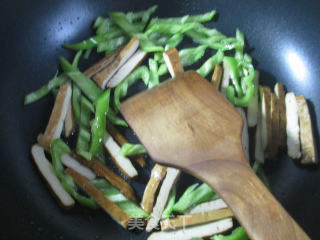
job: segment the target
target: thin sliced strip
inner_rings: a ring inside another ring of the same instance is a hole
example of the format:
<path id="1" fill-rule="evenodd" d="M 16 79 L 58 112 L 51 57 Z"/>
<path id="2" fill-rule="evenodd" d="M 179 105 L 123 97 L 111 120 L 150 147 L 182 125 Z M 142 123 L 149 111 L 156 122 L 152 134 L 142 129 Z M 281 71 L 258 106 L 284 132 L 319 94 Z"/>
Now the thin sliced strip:
<path id="1" fill-rule="evenodd" d="M 105 138 L 104 141 L 104 145 L 106 149 L 109 153 L 111 157 L 114 162 L 119 168 L 123 174 L 127 176 L 129 178 L 133 178 L 137 176 L 138 174 L 137 170 L 134 167 L 129 159 L 119 154 L 120 148 L 118 144 L 117 144 L 110 134 L 106 132 Z"/>
<path id="2" fill-rule="evenodd" d="M 128 59 L 128 61 L 122 65 L 119 69 L 112 77 L 108 82 L 106 87 L 113 88 L 115 87 L 124 80 L 137 66 L 139 66 L 144 59 L 147 55 L 147 53 L 139 49 Z"/>
<path id="3" fill-rule="evenodd" d="M 228 207 L 226 203 L 221 199 L 211 201 L 202 203 L 197 205 L 190 209 L 187 213 L 189 214 L 193 214 L 205 212 L 210 211 L 227 208 Z"/>
<path id="4" fill-rule="evenodd" d="M 272 128 L 271 137 L 272 141 L 270 142 L 268 152 L 268 158 L 272 160 L 276 160 L 277 158 L 279 147 L 279 137 L 278 139 L 279 133 L 279 110 L 278 99 L 274 93 L 271 93 L 271 106 L 270 104 L 271 110 L 271 126 L 272 124 L 271 130 Z"/>
<path id="5" fill-rule="evenodd" d="M 270 104 L 271 92 L 269 87 L 261 87 L 261 91 L 260 95 L 261 99 L 261 128 L 262 142 L 263 148 L 266 152 L 270 139 L 271 139 L 271 121 Z"/>
<path id="6" fill-rule="evenodd" d="M 242 138 L 242 144 L 243 150 L 245 154 L 246 158 L 249 162 L 250 158 L 249 149 L 249 136 L 247 120 L 245 111 L 240 107 L 236 107 L 237 110 L 241 116 L 243 120 Z"/>
<path id="7" fill-rule="evenodd" d="M 285 97 L 285 93 L 284 86 L 280 83 L 279 82 L 275 84 L 274 91 L 278 99 L 279 111 L 279 129 L 280 127 L 279 134 L 279 141 L 281 148 L 286 147 L 286 110 Z"/>
<path id="8" fill-rule="evenodd" d="M 122 146 L 123 144 L 128 143 L 130 142 L 121 134 L 119 130 L 113 126 L 110 122 L 107 122 L 106 128 L 107 130 L 117 143 Z M 140 155 L 135 156 L 131 157 L 134 160 L 142 167 L 144 167 L 146 166 L 146 162 L 144 158 Z"/>
<path id="9" fill-rule="evenodd" d="M 157 199 L 155 206 L 154 206 L 147 225 L 146 230 L 148 232 L 152 231 L 155 227 L 156 228 L 161 218 L 163 210 L 164 210 L 170 194 L 170 192 L 177 180 L 181 172 L 180 170 L 174 168 L 168 167 L 167 170 L 166 176 L 161 186 Z"/>
<path id="10" fill-rule="evenodd" d="M 291 158 L 295 159 L 299 159 L 301 157 L 300 146 L 300 140 L 299 131 L 300 133 L 299 125 L 298 108 L 296 98 L 294 93 L 291 92 L 286 94 L 285 98 L 286 108 L 286 126 L 287 140 L 288 154 Z"/>
<path id="11" fill-rule="evenodd" d="M 79 187 L 96 201 L 99 206 L 107 213 L 119 224 L 123 227 L 126 228 L 130 220 L 130 216 L 127 214 L 117 205 L 104 196 L 105 195 L 101 192 L 84 177 L 72 169 L 68 167 L 65 171 L 66 174 L 70 175 Z"/>
<path id="12" fill-rule="evenodd" d="M 257 125 L 258 117 L 258 111 L 259 103 L 258 105 L 259 99 L 259 71 L 257 70 L 255 70 L 254 75 L 254 87 L 255 87 L 253 95 L 251 100 L 248 105 L 247 112 L 248 125 L 249 127 L 253 127 Z"/>
<path id="13" fill-rule="evenodd" d="M 216 64 L 214 70 L 211 81 L 214 87 L 218 90 L 220 89 L 220 86 L 222 78 L 223 72 L 223 68 L 220 66 L 222 65 Z"/>
<path id="14" fill-rule="evenodd" d="M 82 164 L 89 168 L 93 170 L 97 176 L 102 177 L 109 181 L 112 185 L 119 189 L 128 199 L 134 202 L 136 202 L 135 192 L 134 191 L 130 184 L 129 184 L 105 165 L 99 161 L 95 159 L 88 161 L 80 157 L 79 155 L 73 154 L 73 157 Z"/>
<path id="15" fill-rule="evenodd" d="M 156 192 L 163 178 L 165 177 L 167 168 L 164 166 L 157 164 L 156 163 L 151 172 L 151 176 L 144 191 L 143 198 L 141 202 L 141 206 L 147 213 L 151 213 L 151 211 L 153 207 L 154 201 L 156 197 Z"/>
<path id="16" fill-rule="evenodd" d="M 34 144 L 31 149 L 31 153 L 34 161 L 39 171 L 47 183 L 51 190 L 59 201 L 59 202 L 63 207 L 70 208 L 75 204 L 75 201 L 63 187 L 61 183 L 57 177 L 54 172 L 51 164 L 45 156 L 43 148 L 37 144 Z"/>
<path id="17" fill-rule="evenodd" d="M 60 137 L 63 127 L 63 123 L 67 113 L 70 102 L 72 89 L 71 91 L 71 84 L 68 82 L 60 86 L 58 94 L 55 101 L 54 105 L 48 124 L 44 133 L 40 140 L 39 144 L 45 148 L 49 148 L 52 141 L 55 139 Z"/>
<path id="18" fill-rule="evenodd" d="M 69 155 L 70 154 L 66 154 L 61 157 L 61 162 L 67 167 L 72 168 L 72 169 L 88 179 L 91 180 L 96 178 L 96 176 L 92 171 L 92 170 L 81 164 L 76 160 Z"/>
<path id="19" fill-rule="evenodd" d="M 220 90 L 223 95 L 226 96 L 227 96 L 227 91 L 230 81 L 231 74 L 231 70 L 227 64 L 223 64 L 223 75 L 221 85 L 221 90 Z"/>
<path id="20" fill-rule="evenodd" d="M 190 240 L 193 238 L 202 238 L 212 236 L 212 235 L 224 232 L 232 228 L 233 227 L 233 223 L 231 218 L 221 220 L 196 226 L 188 227 L 188 228 L 164 232 L 164 231 L 154 233 L 149 236 L 148 240 Z"/>
<path id="21" fill-rule="evenodd" d="M 174 78 L 179 75 L 182 74 L 183 74 L 184 70 L 182 64 L 181 64 L 178 51 L 174 48 L 172 48 L 167 51 L 163 53 L 163 57 L 168 68 L 170 74 L 172 78 Z"/>
<path id="22" fill-rule="evenodd" d="M 311 118 L 306 100 L 303 96 L 297 96 L 296 98 L 297 102 L 299 119 L 300 129 L 300 136 L 301 148 L 302 156 L 300 160 L 301 164 L 317 164 L 318 162 L 317 154 L 317 150 L 313 133 L 312 124 Z"/>
<path id="23" fill-rule="evenodd" d="M 123 47 L 117 56 L 111 64 L 110 64 L 100 72 L 93 76 L 93 80 L 97 83 L 97 85 L 104 89 L 111 78 L 118 70 L 134 53 L 137 49 L 139 45 L 139 40 L 135 37 L 130 40 L 128 44 Z"/>
<path id="24" fill-rule="evenodd" d="M 91 77 L 93 76 L 104 69 L 105 68 L 115 60 L 119 53 L 122 48 L 120 47 L 112 53 L 104 57 L 96 63 L 90 67 L 85 71 L 84 70 L 84 75 L 88 76 L 86 77 Z"/>
<path id="25" fill-rule="evenodd" d="M 227 218 L 233 216 L 233 214 L 231 210 L 227 208 L 223 209 L 214 210 L 206 212 L 205 212 L 186 215 L 179 216 L 175 218 L 165 220 L 161 221 L 161 231 L 166 231 L 179 228 L 193 226 L 198 224 L 202 224 Z"/>
<path id="26" fill-rule="evenodd" d="M 68 109 L 65 120 L 64 121 L 64 134 L 68 139 L 72 133 L 75 129 L 75 122 L 73 112 L 71 101 L 71 97 Z"/>

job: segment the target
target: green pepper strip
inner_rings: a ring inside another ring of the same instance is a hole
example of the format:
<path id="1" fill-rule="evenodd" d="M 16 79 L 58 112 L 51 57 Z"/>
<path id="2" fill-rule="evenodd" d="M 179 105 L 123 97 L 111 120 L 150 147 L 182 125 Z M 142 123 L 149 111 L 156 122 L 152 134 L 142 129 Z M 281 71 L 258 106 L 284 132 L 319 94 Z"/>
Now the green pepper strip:
<path id="1" fill-rule="evenodd" d="M 92 155 L 89 151 L 89 145 L 91 137 L 89 129 L 90 129 L 90 120 L 91 120 L 90 116 L 94 109 L 93 105 L 83 96 L 81 96 L 80 121 L 79 119 L 79 130 L 76 145 L 76 152 L 81 156 L 88 160 L 92 159 Z"/>
<path id="2" fill-rule="evenodd" d="M 142 79 L 145 85 L 148 86 L 149 78 L 150 75 L 149 70 L 146 66 L 141 66 L 136 69 L 129 75 L 115 88 L 114 95 L 114 109 L 117 113 L 119 111 L 120 101 L 120 99 L 126 95 L 129 87 L 137 81 L 137 80 Z"/>
<path id="3" fill-rule="evenodd" d="M 82 50 L 81 50 L 77 52 L 73 60 L 72 65 L 74 68 L 78 68 L 78 66 L 80 59 L 82 55 Z"/>
<path id="4" fill-rule="evenodd" d="M 123 45 L 128 41 L 128 38 L 125 36 L 119 36 L 119 37 L 105 41 L 98 43 L 97 50 L 98 53 L 102 52 L 106 52 L 106 56 L 107 55 L 111 53 L 118 48 Z"/>
<path id="5" fill-rule="evenodd" d="M 207 47 L 208 46 L 202 45 L 199 46 L 194 48 L 189 48 L 179 51 L 179 55 L 181 60 L 181 63 L 184 67 L 189 66 L 195 63 L 200 60 L 203 56 Z"/>
<path id="6" fill-rule="evenodd" d="M 129 200 L 115 187 L 110 184 L 107 180 L 103 179 L 99 178 L 101 179 L 97 179 L 91 180 L 91 183 L 103 193 L 109 200 L 113 202 L 117 205 L 132 218 L 147 218 L 149 215 L 142 209 L 136 204 Z"/>
<path id="7" fill-rule="evenodd" d="M 108 90 L 98 97 L 96 101 L 95 102 L 96 109 L 95 116 L 91 129 L 92 136 L 91 141 L 90 152 L 92 156 L 95 156 L 98 152 L 102 145 L 104 138 L 106 130 L 106 119 L 107 113 L 109 109 L 110 91 L 110 88 Z"/>
<path id="8" fill-rule="evenodd" d="M 166 206 L 162 214 L 162 215 L 161 219 L 165 219 L 169 218 L 172 212 L 173 212 L 173 208 L 175 203 L 176 197 L 176 186 L 174 186 L 169 196 L 169 198 Z"/>
<path id="9" fill-rule="evenodd" d="M 155 5 L 146 10 L 138 12 L 128 12 L 126 15 L 127 19 L 132 23 L 136 21 L 140 20 L 140 22 L 136 22 L 135 24 L 139 24 L 139 27 L 138 27 L 140 31 L 143 31 L 151 15 L 155 12 L 158 7 L 159 6 Z"/>
<path id="10" fill-rule="evenodd" d="M 236 59 L 228 56 L 225 56 L 223 59 L 223 64 L 231 70 L 231 76 L 230 76 L 234 87 L 238 97 L 240 98 L 243 97 L 243 92 L 239 84 L 239 80 L 238 82 L 239 76 L 239 70 Z"/>
<path id="11" fill-rule="evenodd" d="M 235 51 L 235 59 L 238 60 L 243 58 L 244 41 L 244 35 L 238 28 L 236 31 L 236 39 L 238 40 L 239 44 L 236 48 Z"/>
<path id="12" fill-rule="evenodd" d="M 199 204 L 210 199 L 214 199 L 218 197 L 216 194 L 207 184 L 203 183 L 197 188 L 196 188 L 198 184 L 191 185 L 180 198 L 176 204 L 174 206 L 173 210 L 180 213 L 184 213 L 185 212 L 193 206 L 197 204 Z"/>
<path id="13" fill-rule="evenodd" d="M 214 67 L 216 64 L 220 64 L 222 62 L 224 55 L 223 51 L 221 51 L 219 50 L 216 54 L 209 58 L 197 71 L 201 76 L 206 77 L 212 70 L 213 72 Z"/>
<path id="14" fill-rule="evenodd" d="M 127 34 L 131 37 L 136 37 L 139 39 L 140 45 L 143 51 L 148 52 L 163 51 L 163 49 L 161 46 L 157 46 L 152 43 L 145 34 L 141 33 L 137 27 L 133 24 L 129 22 L 124 13 L 120 12 L 113 12 L 109 14 L 111 19 Z"/>
<path id="15" fill-rule="evenodd" d="M 249 237 L 243 227 L 237 227 L 237 228 L 233 230 L 231 234 L 227 235 L 220 235 L 222 234 L 216 235 L 210 238 L 212 240 L 249 240 Z"/>
<path id="16" fill-rule="evenodd" d="M 123 144 L 119 152 L 122 156 L 129 156 L 143 154 L 147 153 L 146 150 L 143 145 L 139 144 L 134 144 L 126 143 L 124 144 Z"/>
<path id="17" fill-rule="evenodd" d="M 40 99 L 45 96 L 53 89 L 60 86 L 68 80 L 68 78 L 66 74 L 62 74 L 58 76 L 55 73 L 55 76 L 46 84 L 37 90 L 26 95 L 24 101 L 24 105 L 27 105 L 39 100 Z"/>
<path id="18" fill-rule="evenodd" d="M 181 17 L 169 18 L 160 19 L 158 18 L 153 18 L 150 23 L 150 25 L 151 25 L 157 22 L 166 23 L 182 23 L 205 22 L 211 21 L 214 16 L 216 12 L 215 10 L 202 14 L 196 15 L 191 16 L 187 15 Z"/>
<path id="19" fill-rule="evenodd" d="M 123 35 L 123 31 L 121 29 L 115 28 L 117 29 L 110 29 L 106 32 L 101 35 L 97 35 L 86 40 L 84 40 L 80 42 L 72 44 L 64 44 L 63 46 L 66 48 L 73 50 L 85 50 L 90 49 L 97 46 L 100 43 L 106 42 Z"/>
<path id="20" fill-rule="evenodd" d="M 72 79 L 73 81 L 81 90 L 91 101 L 95 101 L 102 93 L 103 92 L 93 81 L 71 65 L 65 58 L 61 57 L 60 60 L 61 66 L 64 72 L 66 73 L 68 77 Z"/>
<path id="21" fill-rule="evenodd" d="M 159 85 L 158 67 L 157 63 L 154 59 L 150 58 L 149 61 L 150 76 L 148 84 L 148 88 L 151 88 L 155 86 Z"/>
<path id="22" fill-rule="evenodd" d="M 60 139 L 55 139 L 51 144 L 50 150 L 52 158 L 52 164 L 54 172 L 61 182 L 64 189 L 82 205 L 91 208 L 95 209 L 99 208 L 95 201 L 91 198 L 86 197 L 82 195 L 77 192 L 77 187 L 73 180 L 69 175 L 65 175 L 64 172 L 64 168 L 61 162 L 61 157 L 65 154 L 69 154 L 72 152 L 71 151 L 67 145 Z"/>
<path id="23" fill-rule="evenodd" d="M 107 120 L 108 120 L 114 125 L 125 127 L 128 127 L 128 125 L 126 121 L 119 117 L 117 115 L 112 108 L 109 108 L 109 110 L 107 114 Z"/>
<path id="24" fill-rule="evenodd" d="M 196 27 L 196 24 L 194 23 L 165 23 L 161 22 L 163 23 L 154 23 L 153 25 L 149 26 L 145 32 L 146 35 L 150 35 L 151 33 L 155 32 L 159 34 L 171 35 L 176 34 L 182 34 Z"/>

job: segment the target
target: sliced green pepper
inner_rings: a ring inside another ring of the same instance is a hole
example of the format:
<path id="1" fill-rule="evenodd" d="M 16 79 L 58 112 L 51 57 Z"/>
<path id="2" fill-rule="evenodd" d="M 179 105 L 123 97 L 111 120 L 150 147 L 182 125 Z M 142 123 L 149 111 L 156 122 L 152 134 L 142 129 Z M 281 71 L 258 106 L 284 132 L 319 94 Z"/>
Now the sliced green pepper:
<path id="1" fill-rule="evenodd" d="M 39 100 L 40 99 L 45 96 L 53 89 L 60 86 L 68 80 L 68 76 L 66 74 L 62 74 L 58 76 L 55 73 L 55 76 L 46 84 L 37 90 L 26 95 L 24 101 L 24 105 L 27 105 Z"/>
<path id="2" fill-rule="evenodd" d="M 61 182 L 64 189 L 82 205 L 91 208 L 95 209 L 99 208 L 95 201 L 91 198 L 82 195 L 77 192 L 77 187 L 73 180 L 71 176 L 64 174 L 64 168 L 61 162 L 61 157 L 65 154 L 69 154 L 72 152 L 71 151 L 67 145 L 60 139 L 56 139 L 51 143 L 50 150 L 52 158 L 52 164 L 54 172 Z"/>
<path id="3" fill-rule="evenodd" d="M 238 97 L 240 98 L 243 97 L 243 92 L 239 84 L 239 71 L 238 64 L 235 58 L 229 57 L 230 56 L 226 56 L 223 58 L 223 62 L 224 66 L 229 68 L 231 73 L 230 75 L 231 79 L 232 82 Z"/>
<path id="4" fill-rule="evenodd" d="M 216 64 L 220 64 L 222 62 L 224 55 L 223 51 L 221 51 L 219 50 L 216 54 L 209 58 L 197 71 L 201 76 L 206 77 L 212 70 L 213 72 L 214 67 Z"/>
<path id="5" fill-rule="evenodd" d="M 125 127 L 129 127 L 128 126 L 127 122 L 118 116 L 117 115 L 112 108 L 109 108 L 109 110 L 107 114 L 107 120 L 108 120 L 114 125 Z"/>
<path id="6" fill-rule="evenodd" d="M 216 235 L 210 238 L 212 240 L 249 240 L 249 237 L 243 227 L 237 227 L 237 228 L 233 230 L 231 234 L 227 235 L 220 235 L 222 234 Z"/>
<path id="7" fill-rule="evenodd" d="M 176 186 L 174 186 L 170 193 L 169 198 L 167 202 L 166 206 L 162 214 L 162 215 L 161 219 L 165 219 L 169 218 L 171 214 L 173 211 L 174 206 L 176 198 Z"/>
<path id="8" fill-rule="evenodd" d="M 127 143 L 123 144 L 119 152 L 122 156 L 130 156 L 134 155 L 145 154 L 146 152 L 146 150 L 143 145 L 139 144 L 134 144 Z"/>
<path id="9" fill-rule="evenodd" d="M 176 204 L 174 206 L 173 210 L 180 213 L 184 213 L 185 212 L 193 206 L 197 204 L 199 204 L 210 199 L 213 199 L 214 197 L 218 197 L 214 191 L 205 183 L 203 183 L 197 188 L 196 188 L 198 184 L 191 185 L 184 193 L 180 198 Z"/>
<path id="10" fill-rule="evenodd" d="M 154 59 L 150 58 L 149 61 L 149 66 L 150 72 L 149 77 L 148 88 L 151 88 L 155 86 L 159 85 L 158 67 L 157 63 Z"/>
<path id="11" fill-rule="evenodd" d="M 95 102 L 96 109 L 95 114 L 95 118 L 91 127 L 91 134 L 92 132 L 90 151 L 91 155 L 94 156 L 98 153 L 100 148 L 102 147 L 102 143 L 103 143 L 106 130 L 106 121 L 107 113 L 109 109 L 110 93 L 110 89 L 108 89 L 108 90 L 99 96 Z"/>
<path id="12" fill-rule="evenodd" d="M 81 50 L 77 52 L 73 60 L 72 65 L 73 67 L 78 68 L 79 61 L 82 55 L 82 50 Z"/>
<path id="13" fill-rule="evenodd" d="M 103 179 L 93 179 L 95 180 L 91 180 L 91 183 L 103 193 L 108 199 L 116 204 L 125 212 L 131 217 L 134 218 L 147 218 L 149 215 L 142 209 L 137 205 L 131 201 L 126 198 L 119 190 L 110 184 L 107 180 Z"/>

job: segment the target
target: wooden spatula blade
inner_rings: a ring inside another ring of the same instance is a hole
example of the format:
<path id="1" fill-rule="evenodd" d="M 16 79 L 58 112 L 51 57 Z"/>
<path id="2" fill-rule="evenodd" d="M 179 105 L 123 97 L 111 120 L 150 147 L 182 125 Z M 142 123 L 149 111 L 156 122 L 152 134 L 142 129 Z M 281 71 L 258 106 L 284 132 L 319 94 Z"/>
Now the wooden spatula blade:
<path id="1" fill-rule="evenodd" d="M 230 152 L 229 148 L 232 144 L 237 145 L 241 145 L 240 136 L 243 122 L 241 117 L 232 105 L 228 103 L 220 93 L 205 79 L 195 72 L 187 72 L 174 80 L 170 80 L 155 88 L 141 93 L 133 97 L 121 104 L 120 110 L 131 127 L 147 150 L 151 157 L 157 162 L 171 164 L 178 167 L 181 167 L 192 162 L 212 159 L 212 155 L 219 159 L 231 158 L 240 152 Z"/>

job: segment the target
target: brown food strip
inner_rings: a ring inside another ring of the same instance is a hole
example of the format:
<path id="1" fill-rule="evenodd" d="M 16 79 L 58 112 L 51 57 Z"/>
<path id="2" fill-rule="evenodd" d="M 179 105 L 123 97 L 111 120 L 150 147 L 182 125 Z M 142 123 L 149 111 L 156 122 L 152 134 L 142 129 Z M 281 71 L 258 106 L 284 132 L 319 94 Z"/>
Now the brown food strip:
<path id="1" fill-rule="evenodd" d="M 106 56 L 101 59 L 96 63 L 90 67 L 86 70 L 82 73 L 88 77 L 92 77 L 93 76 L 104 69 L 105 68 L 112 62 L 113 62 L 119 53 L 122 48 L 123 47 L 121 47 L 117 49 L 112 53 Z"/>
<path id="2" fill-rule="evenodd" d="M 168 219 L 164 220 L 160 222 L 161 227 L 161 231 L 163 231 L 175 229 L 179 228 L 192 226 L 194 225 L 206 223 L 219 220 L 233 216 L 233 214 L 231 210 L 227 208 L 223 209 L 222 209 L 205 212 L 187 215 L 183 215 L 176 218 Z"/>
<path id="3" fill-rule="evenodd" d="M 114 186 L 120 190 L 128 199 L 134 202 L 137 202 L 133 188 L 125 181 L 105 165 L 99 161 L 95 159 L 88 161 L 84 159 L 78 155 L 74 153 L 73 152 L 73 157 L 85 166 L 93 170 L 97 176 L 102 177 L 103 177 L 110 182 L 110 184 Z"/>
<path id="4" fill-rule="evenodd" d="M 281 83 L 277 82 L 275 86 L 275 92 L 277 96 L 278 100 L 279 110 L 279 141 L 281 148 L 285 148 L 287 143 L 286 142 L 286 111 L 285 96 L 285 92 L 284 87 Z"/>
<path id="5" fill-rule="evenodd" d="M 296 98 L 297 102 L 299 119 L 300 131 L 300 139 L 302 156 L 300 160 L 301 164 L 316 164 L 318 161 L 316 154 L 317 153 L 313 132 L 311 119 L 307 103 L 304 97 L 305 96 L 297 96 Z"/>
<path id="6" fill-rule="evenodd" d="M 47 125 L 44 133 L 40 138 L 39 144 L 43 147 L 48 149 L 49 148 L 51 143 L 55 138 L 59 138 L 62 131 L 64 118 L 66 117 L 66 115 L 68 108 L 68 104 L 70 103 L 71 91 L 71 86 L 69 82 L 67 82 L 60 86 L 54 105 L 53 109 L 51 113 L 49 121 Z"/>
<path id="7" fill-rule="evenodd" d="M 163 53 L 163 55 L 165 62 L 172 77 L 173 78 L 183 73 L 184 71 L 182 64 L 181 64 L 178 52 L 176 48 L 172 48 Z"/>
<path id="8" fill-rule="evenodd" d="M 122 145 L 129 142 L 128 141 L 112 124 L 113 123 L 107 122 L 106 128 L 108 133 L 110 134 L 119 145 Z M 144 158 L 142 156 L 138 155 L 137 156 L 129 157 L 135 160 L 141 167 L 145 167 L 146 166 L 146 162 Z"/>
<path id="9" fill-rule="evenodd" d="M 97 85 L 104 89 L 106 85 L 119 68 L 132 56 L 138 47 L 139 43 L 138 39 L 134 37 L 123 47 L 119 53 L 111 63 L 101 71 L 94 76 L 93 75 L 93 79 L 97 84 Z"/>
<path id="10" fill-rule="evenodd" d="M 126 228 L 130 220 L 130 216 L 126 213 L 118 206 L 103 195 L 103 193 L 101 192 L 84 177 L 72 169 L 71 168 L 67 168 L 64 173 L 70 175 L 78 186 L 97 202 L 98 205 L 107 213 L 118 223 L 123 227 Z"/>
<path id="11" fill-rule="evenodd" d="M 71 97 L 70 99 L 70 102 L 66 117 L 64 121 L 64 134 L 68 139 L 74 130 L 75 128 L 75 122 L 73 112 L 71 101 Z"/>
<path id="12" fill-rule="evenodd" d="M 270 108 L 271 114 L 271 140 L 268 145 L 269 149 L 268 148 L 269 153 L 268 155 L 269 159 L 276 160 L 278 153 L 280 143 L 279 138 L 279 110 L 278 99 L 274 93 L 271 93 L 271 104 Z"/>
<path id="13" fill-rule="evenodd" d="M 220 89 L 220 86 L 222 78 L 223 72 L 223 67 L 222 69 L 221 65 L 217 64 L 216 66 L 215 64 L 214 72 L 212 76 L 212 83 L 214 87 L 218 90 Z"/>
<path id="14" fill-rule="evenodd" d="M 152 170 L 150 179 L 148 182 L 144 192 L 143 198 L 141 204 L 142 209 L 148 213 L 150 214 L 152 210 L 156 196 L 155 195 L 158 188 L 162 179 L 165 177 L 167 168 L 161 165 L 157 164 L 156 163 L 154 167 Z"/>

